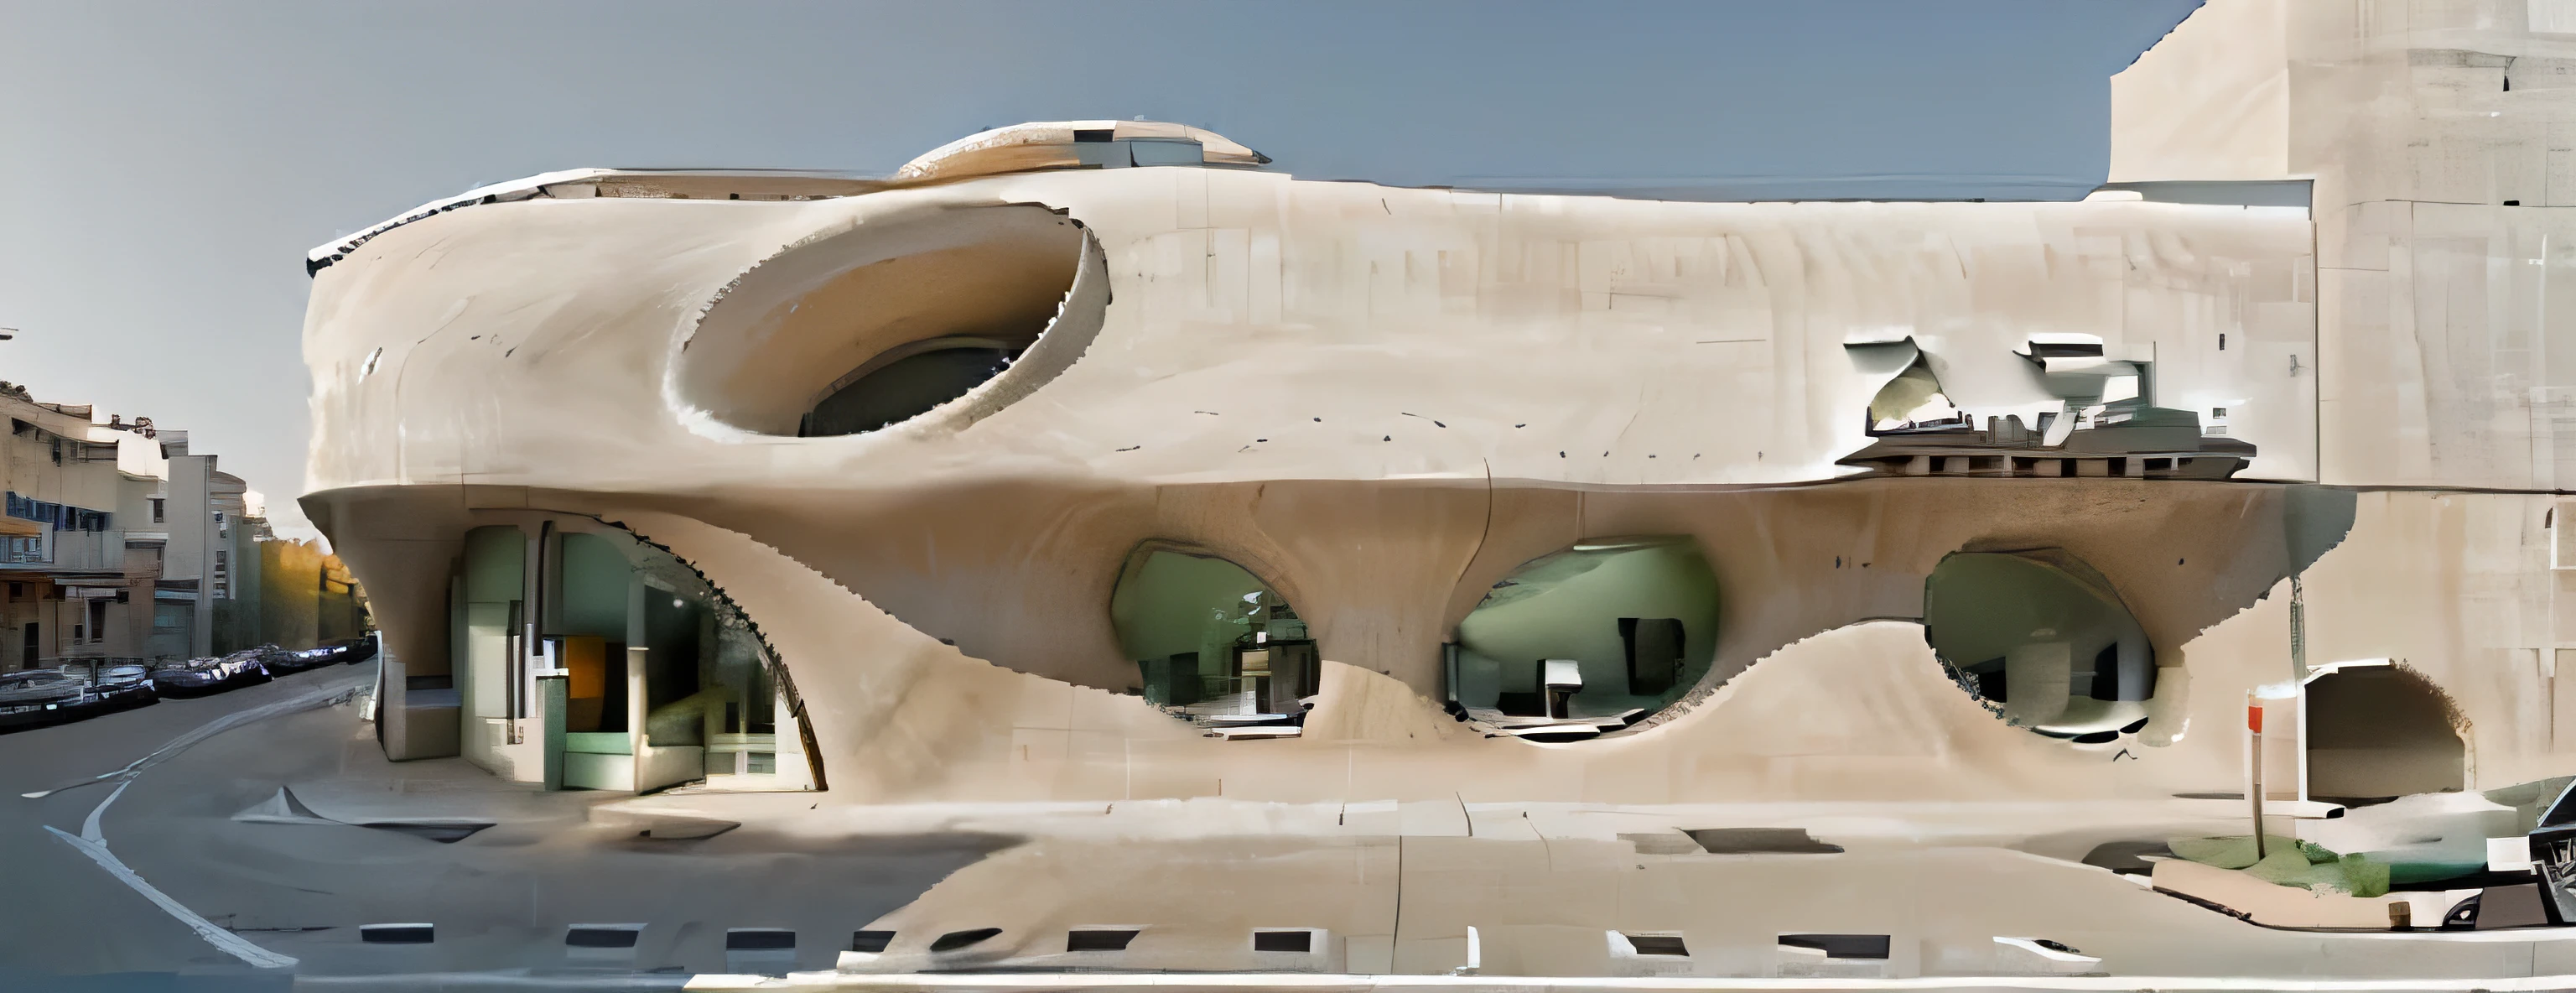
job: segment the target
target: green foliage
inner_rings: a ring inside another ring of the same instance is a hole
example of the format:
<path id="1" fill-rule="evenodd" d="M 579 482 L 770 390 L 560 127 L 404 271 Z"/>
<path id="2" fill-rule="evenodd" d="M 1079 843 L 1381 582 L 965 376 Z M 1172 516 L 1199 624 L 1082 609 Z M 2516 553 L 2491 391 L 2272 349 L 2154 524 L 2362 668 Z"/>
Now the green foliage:
<path id="1" fill-rule="evenodd" d="M 2227 869 L 2244 869 L 2256 864 L 2256 853 L 2253 836 L 2247 835 L 2171 839 L 2167 845 L 2179 858 Z M 2282 836 L 2266 836 L 2267 853 L 2278 856 L 2294 852 L 2302 862 L 2334 858 L 2333 854 L 2315 846 Z M 2311 849 L 2319 855 L 2308 854 Z"/>
<path id="2" fill-rule="evenodd" d="M 2336 864 L 2342 877 L 2344 891 L 2356 897 L 2373 897 L 2385 895 L 2390 888 L 2390 866 L 2359 853 L 2343 855 Z"/>
<path id="3" fill-rule="evenodd" d="M 2314 890 L 2321 888 L 2358 897 L 2375 897 L 2387 894 L 2391 882 L 2391 865 L 2358 853 L 2340 855 L 2312 842 L 2277 836 L 2266 836 L 2266 857 L 2255 860 L 2253 838 L 2249 835 L 2174 839 L 2167 844 L 2177 857 L 2221 868 L 2240 869 L 2273 884 Z"/>

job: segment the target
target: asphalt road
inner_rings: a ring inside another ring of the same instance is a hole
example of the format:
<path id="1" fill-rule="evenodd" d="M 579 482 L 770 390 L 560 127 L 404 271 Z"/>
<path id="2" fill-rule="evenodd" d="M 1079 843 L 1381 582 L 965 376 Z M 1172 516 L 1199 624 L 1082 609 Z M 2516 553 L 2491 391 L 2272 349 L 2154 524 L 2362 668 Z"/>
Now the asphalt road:
<path id="1" fill-rule="evenodd" d="M 115 770 L 222 716 L 337 685 L 372 681 L 373 664 L 317 670 L 207 699 L 177 700 L 68 725 L 0 737 L 0 990 L 266 991 L 308 987 L 419 988 L 673 988 L 690 973 L 727 971 L 723 933 L 734 926 L 796 929 L 795 968 L 828 968 L 853 931 L 1010 840 L 983 836 L 941 836 L 823 845 L 743 829 L 691 843 L 636 839 L 632 824 L 592 815 L 601 793 L 546 794 L 507 785 L 454 759 L 386 763 L 351 705 L 274 717 L 215 735 L 143 771 L 100 819 L 107 846 L 142 878 L 197 913 L 266 949 L 300 960 L 291 970 L 254 969 L 222 951 L 43 827 L 75 833 L 114 785 L 86 786 L 31 800 L 20 795 Z M 345 825 L 243 823 L 233 818 L 291 783 L 320 797 L 364 800 L 372 790 L 407 813 L 485 818 L 497 825 L 451 845 L 400 832 Z M 632 958 L 586 961 L 564 945 L 565 926 L 576 923 L 646 923 Z M 361 944 L 359 924 L 433 922 L 438 941 L 421 947 Z"/>
<path id="2" fill-rule="evenodd" d="M 45 828 L 76 834 L 116 787 L 104 782 L 30 799 L 20 795 L 115 771 L 214 721 L 279 702 L 371 681 L 369 665 L 318 670 L 216 697 L 174 701 L 84 722 L 0 737 L 0 992 L 11 993 L 281 993 L 285 990 L 674 989 L 692 973 L 749 971 L 727 961 L 727 928 L 786 928 L 798 935 L 792 955 L 759 963 L 758 972 L 828 969 L 850 934 L 1015 840 L 991 835 L 804 837 L 754 824 L 698 841 L 639 839 L 634 816 L 599 809 L 619 794 L 544 791 L 500 780 L 457 759 L 387 763 L 352 705 L 283 713 L 206 738 L 141 770 L 98 820 L 106 845 L 126 866 L 186 908 L 261 949 L 298 960 L 290 969 L 256 969 L 220 949 Z M 1987 901 L 1977 934 L 2050 934 L 2121 958 L 2121 971 L 2160 975 L 2222 951 L 2310 975 L 2380 970 L 2401 959 L 2436 974 L 2511 976 L 2568 970 L 2576 942 L 2454 941 L 2438 936 L 2320 935 L 2259 929 L 2080 867 L 1972 846 L 1939 852 L 1848 855 L 1842 876 L 1818 877 L 1810 867 L 1728 859 L 1669 870 L 1669 881 L 1728 914 L 1749 907 L 1766 927 L 1791 899 L 1821 900 L 1808 919 L 1916 921 L 1968 912 L 1955 894 L 2014 893 L 2025 898 Z M 494 826 L 452 844 L 402 832 L 338 823 L 251 823 L 236 818 L 291 784 L 319 814 L 355 819 L 393 814 L 476 818 Z M 1451 861 L 1491 874 L 1521 858 L 1531 879 L 1545 879 L 1556 853 L 1536 838 L 1417 838 L 1417 846 L 1458 848 Z M 1399 904 L 1406 920 L 1447 935 L 1476 920 L 1487 889 L 1425 881 Z M 568 925 L 644 924 L 633 951 L 611 954 L 567 948 Z M 423 946 L 360 942 L 361 924 L 433 923 L 438 940 Z M 1261 861 L 1211 865 L 1209 894 L 1259 891 Z M 965 902 L 1026 897 L 997 861 Z M 2066 858 L 2091 843 L 2069 835 Z M 1301 884 L 1293 872 L 1271 882 L 1281 888 Z"/>

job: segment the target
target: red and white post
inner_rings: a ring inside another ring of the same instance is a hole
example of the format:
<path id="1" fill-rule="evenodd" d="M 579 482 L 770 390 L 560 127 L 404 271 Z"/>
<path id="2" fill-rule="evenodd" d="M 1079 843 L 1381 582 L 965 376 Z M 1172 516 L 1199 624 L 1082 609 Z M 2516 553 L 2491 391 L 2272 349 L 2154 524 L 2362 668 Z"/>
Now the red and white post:
<path id="1" fill-rule="evenodd" d="M 2263 732 L 2263 710 L 2260 699 L 2249 693 L 2247 700 L 2247 725 L 2250 735 L 2250 780 L 2248 792 L 2251 808 L 2255 853 L 2258 860 L 2266 857 L 2266 847 L 2263 808 L 2263 773 L 2264 755 Z"/>

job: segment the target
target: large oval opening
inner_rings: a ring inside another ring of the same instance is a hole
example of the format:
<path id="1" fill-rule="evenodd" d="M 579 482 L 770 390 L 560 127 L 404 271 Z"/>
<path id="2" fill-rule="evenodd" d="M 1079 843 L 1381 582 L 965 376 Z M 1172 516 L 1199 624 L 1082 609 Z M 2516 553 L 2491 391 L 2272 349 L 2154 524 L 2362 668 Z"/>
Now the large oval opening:
<path id="1" fill-rule="evenodd" d="M 847 231 L 792 248 L 747 273 L 707 312 L 676 363 L 679 398 L 721 423 L 760 434 L 813 437 L 860 434 L 911 420 L 967 395 L 1022 364 L 1039 342 L 1074 324 L 1077 338 L 1095 330 L 1105 292 L 1076 295 L 1086 253 L 1095 252 L 1080 224 L 1042 206 L 930 207 L 871 219 Z M 1045 375 L 1061 370 L 1088 342 L 1067 342 Z"/>
<path id="2" fill-rule="evenodd" d="M 1457 706 L 1469 717 L 1509 735 L 1542 741 L 1576 740 L 1623 728 L 1676 702 L 1705 675 L 1715 651 L 1719 608 L 1717 579 L 1694 541 L 1681 535 L 1588 540 L 1527 563 L 1496 585 L 1460 624 L 1448 679 Z"/>
<path id="3" fill-rule="evenodd" d="M 1319 692 L 1320 656 L 1308 626 L 1284 597 L 1243 567 L 1221 557 L 1150 542 L 1130 555 L 1113 590 L 1110 610 L 1124 653 L 1139 666 L 1140 692 L 1148 702 L 1205 725 L 1227 727 L 1302 724 L 1309 700 Z"/>
<path id="4" fill-rule="evenodd" d="M 1960 686 L 2012 724 L 2052 737 L 2100 744 L 2143 729 L 2156 684 L 2153 650 L 2143 630 L 2106 579 L 2081 560 L 2057 548 L 2019 552 L 1961 553 L 1947 556 L 1926 580 L 1925 624 L 1927 641 Z"/>

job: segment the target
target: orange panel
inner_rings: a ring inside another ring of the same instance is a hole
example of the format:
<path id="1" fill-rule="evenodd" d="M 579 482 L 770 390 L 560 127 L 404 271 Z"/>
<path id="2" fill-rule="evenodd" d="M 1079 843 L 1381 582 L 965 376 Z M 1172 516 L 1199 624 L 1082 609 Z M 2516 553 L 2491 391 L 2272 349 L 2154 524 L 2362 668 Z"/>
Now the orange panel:
<path id="1" fill-rule="evenodd" d="M 562 664 L 568 671 L 567 697 L 574 699 L 594 699 L 605 697 L 607 673 L 605 639 L 594 636 L 568 636 L 563 639 Z"/>

